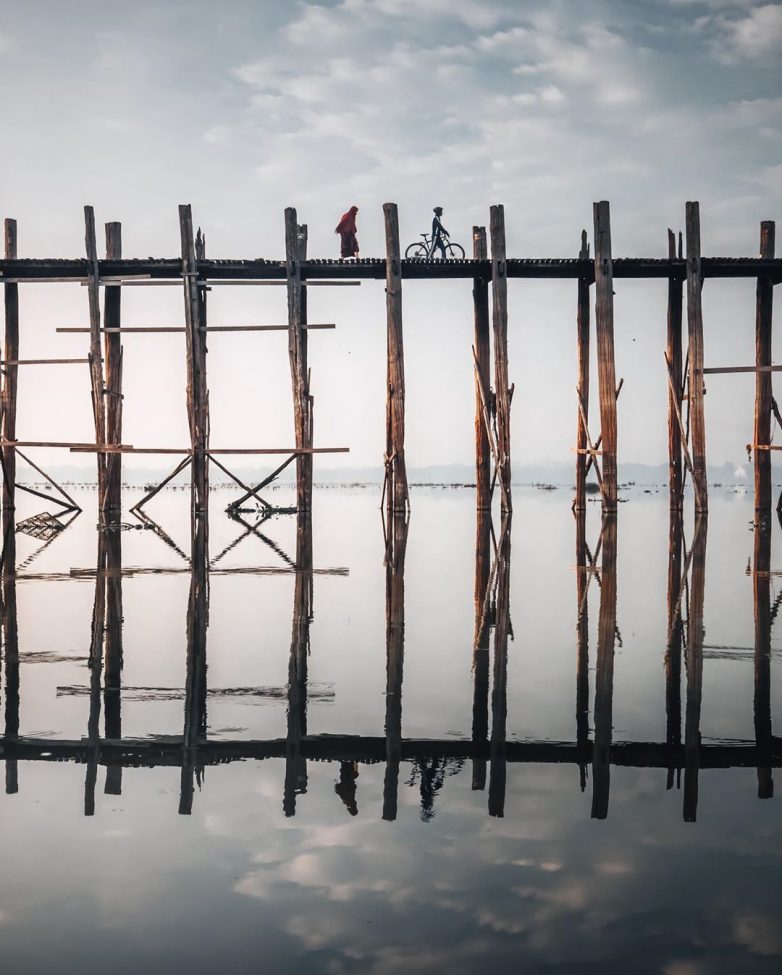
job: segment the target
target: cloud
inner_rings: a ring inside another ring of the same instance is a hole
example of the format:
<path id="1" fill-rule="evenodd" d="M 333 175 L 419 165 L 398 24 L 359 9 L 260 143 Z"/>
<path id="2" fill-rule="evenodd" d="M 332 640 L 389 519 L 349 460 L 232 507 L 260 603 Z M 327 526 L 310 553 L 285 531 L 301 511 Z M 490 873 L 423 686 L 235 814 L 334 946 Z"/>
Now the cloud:
<path id="1" fill-rule="evenodd" d="M 759 59 L 770 62 L 782 53 L 782 5 L 775 3 L 769 3 L 752 8 L 745 16 L 733 16 L 721 14 L 704 17 L 699 23 L 700 29 L 712 32 L 711 48 L 716 57 L 725 64 L 732 64 Z"/>

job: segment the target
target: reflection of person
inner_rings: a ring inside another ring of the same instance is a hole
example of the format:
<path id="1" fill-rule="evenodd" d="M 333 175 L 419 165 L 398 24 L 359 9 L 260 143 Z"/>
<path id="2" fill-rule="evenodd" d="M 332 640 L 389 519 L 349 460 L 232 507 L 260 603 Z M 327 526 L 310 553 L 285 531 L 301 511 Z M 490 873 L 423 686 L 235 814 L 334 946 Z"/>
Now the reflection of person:
<path id="1" fill-rule="evenodd" d="M 358 207 L 352 205 L 349 210 L 342 215 L 340 221 L 335 229 L 335 233 L 340 235 L 341 241 L 341 258 L 351 258 L 358 257 L 359 251 L 359 247 L 356 235 L 357 231 L 356 224 L 356 215 L 358 211 Z"/>
<path id="2" fill-rule="evenodd" d="M 334 790 L 340 798 L 351 816 L 356 816 L 358 812 L 358 808 L 356 798 L 356 780 L 358 777 L 358 767 L 356 762 L 343 762 L 340 762 L 340 778 L 338 783 L 334 785 Z"/>
<path id="3" fill-rule="evenodd" d="M 450 236 L 441 223 L 440 218 L 443 212 L 443 208 L 438 206 L 433 209 L 435 215 L 432 224 L 432 235 L 428 257 L 431 259 L 434 255 L 435 249 L 439 249 L 442 258 L 446 259 L 446 252 L 443 238 L 447 238 Z"/>

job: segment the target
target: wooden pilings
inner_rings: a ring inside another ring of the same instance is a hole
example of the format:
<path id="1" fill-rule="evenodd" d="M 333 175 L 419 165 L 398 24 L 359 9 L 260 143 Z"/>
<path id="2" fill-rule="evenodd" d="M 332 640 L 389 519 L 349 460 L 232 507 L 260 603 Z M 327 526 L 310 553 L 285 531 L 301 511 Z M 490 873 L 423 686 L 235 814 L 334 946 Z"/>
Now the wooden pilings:
<path id="1" fill-rule="evenodd" d="M 754 721 L 756 744 L 759 754 L 765 752 L 770 755 L 773 732 L 771 709 L 771 641 L 772 619 L 771 594 L 771 525 L 768 517 L 756 520 L 754 532 L 753 576 L 754 634 Z M 757 768 L 758 799 L 773 798 L 774 787 L 770 756 L 768 764 L 759 764 Z"/>
<path id="2" fill-rule="evenodd" d="M 602 474 L 604 510 L 608 513 L 616 511 L 618 487 L 617 476 L 617 391 L 615 369 L 613 317 L 613 266 L 611 244 L 610 210 L 608 201 L 594 203 L 594 260 L 596 295 L 596 338 L 602 445 Z"/>
<path id="3" fill-rule="evenodd" d="M 489 403 L 484 410 L 484 391 L 489 391 L 491 384 L 490 322 L 488 284 L 483 277 L 476 275 L 473 280 L 474 344 L 476 379 L 475 436 L 476 468 L 476 504 L 480 511 L 491 507 L 491 452 L 486 420 L 491 411 Z M 484 261 L 488 258 L 486 231 L 485 227 L 473 226 L 473 260 Z"/>
<path id="4" fill-rule="evenodd" d="M 401 257 L 397 205 L 387 202 L 383 206 L 385 227 L 386 261 L 387 362 L 385 481 L 384 487 L 387 518 L 391 522 L 391 511 L 404 515 L 409 509 L 409 495 L 405 454 L 405 380 L 402 311 Z"/>
<path id="5" fill-rule="evenodd" d="M 7 360 L 19 360 L 19 301 L 17 284 L 4 284 L 5 328 L 3 351 Z M 9 530 L 12 536 L 15 501 L 16 455 L 14 447 L 2 447 L 3 469 L 3 491 L 2 495 L 3 515 L 3 535 L 6 540 L 9 536 Z M 2 391 L 2 434 L 4 440 L 16 440 L 16 415 L 18 367 L 14 365 L 6 365 Z M 7 219 L 4 222 L 4 254 L 7 259 L 17 259 L 17 220 Z"/>
<path id="6" fill-rule="evenodd" d="M 92 206 L 85 206 L 85 241 L 87 258 L 89 265 L 87 284 L 88 294 L 90 326 L 90 346 L 89 359 L 93 412 L 96 444 L 106 445 L 106 417 L 101 339 L 100 280 L 94 211 Z M 98 507 L 101 515 L 105 507 L 106 491 L 106 454 L 96 453 L 98 484 Z"/>
<path id="7" fill-rule="evenodd" d="M 492 317 L 495 364 L 495 397 L 498 457 L 497 474 L 501 490 L 501 510 L 508 513 L 512 510 L 511 487 L 511 459 L 510 414 L 513 391 L 509 385 L 508 350 L 507 334 L 508 329 L 507 282 L 506 248 L 504 210 L 503 205 L 493 205 L 490 209 L 490 231 L 492 274 Z"/>
<path id="8" fill-rule="evenodd" d="M 491 588 L 490 584 L 491 536 L 491 512 L 479 507 L 477 511 L 474 590 L 474 612 L 475 624 L 473 644 L 473 698 L 472 739 L 476 744 L 488 741 L 489 717 L 489 637 L 491 625 Z M 472 788 L 476 790 L 484 790 L 486 779 L 486 762 L 484 758 L 477 758 L 473 761 Z"/>
<path id="9" fill-rule="evenodd" d="M 296 209 L 288 206 L 285 210 L 285 233 L 288 321 L 288 348 L 293 397 L 295 442 L 297 449 L 312 448 L 312 400 L 309 390 L 308 352 L 306 322 L 306 289 L 302 286 L 301 263 L 306 256 L 307 228 L 298 226 Z M 312 481 L 312 457 L 298 456 L 297 461 L 297 510 L 307 510 L 311 509 Z"/>
<path id="10" fill-rule="evenodd" d="M 685 758 L 683 815 L 685 822 L 695 822 L 697 817 L 698 791 L 698 779 L 700 764 L 700 723 L 702 699 L 703 673 L 704 614 L 707 518 L 702 515 L 696 517 L 691 553 L 691 576 L 687 617 L 686 694 L 685 717 Z"/>
<path id="11" fill-rule="evenodd" d="M 684 634 L 681 608 L 682 594 L 682 566 L 683 528 L 681 512 L 671 507 L 669 518 L 669 541 L 667 591 L 667 634 L 665 660 L 666 742 L 676 749 L 681 745 L 681 675 L 683 638 Z M 672 789 L 674 782 L 674 770 L 671 766 L 668 771 L 667 788 Z"/>
<path id="12" fill-rule="evenodd" d="M 105 357 L 106 405 L 106 444 L 117 446 L 122 443 L 122 365 L 123 351 L 119 331 L 109 331 L 121 328 L 121 286 L 105 287 L 103 324 Z M 102 501 L 102 510 L 116 514 L 121 508 L 122 457 L 120 453 L 106 454 L 106 494 Z M 105 224 L 106 240 L 106 260 L 120 260 L 122 256 L 121 233 L 121 224 L 116 221 Z"/>
<path id="13" fill-rule="evenodd" d="M 772 336 L 773 282 L 768 276 L 758 277 L 756 291 L 756 326 L 755 337 L 756 359 L 756 381 L 753 443 L 755 447 L 754 458 L 755 509 L 760 517 L 769 517 L 772 499 L 772 475 L 771 454 L 769 450 L 757 449 L 771 444 L 772 391 L 772 375 L 769 370 L 772 364 Z M 773 258 L 775 253 L 775 222 L 763 221 L 760 230 L 760 258 Z"/>
<path id="14" fill-rule="evenodd" d="M 0 659 L 2 663 L 4 692 L 4 732 L 6 740 L 14 740 L 19 736 L 20 714 L 19 649 L 15 562 L 15 527 L 13 522 L 14 514 L 13 509 L 8 509 L 9 526 L 6 530 L 5 549 L 3 554 L 2 599 L 0 618 Z M 5 790 L 8 795 L 18 793 L 18 767 L 15 759 L 7 759 L 5 767 Z"/>
<path id="15" fill-rule="evenodd" d="M 207 723 L 207 633 L 209 618 L 209 575 L 207 517 L 197 517 L 194 523 L 194 534 L 192 539 L 191 576 L 187 615 L 187 654 L 180 794 L 179 811 L 181 815 L 191 815 L 195 781 L 200 780 L 201 770 L 196 755 L 198 744 L 206 737 Z"/>
<path id="16" fill-rule="evenodd" d="M 589 275 L 583 273 L 578 280 L 577 315 L 577 393 L 579 401 L 576 448 L 576 474 L 574 507 L 576 511 L 584 511 L 586 503 L 587 446 L 588 434 L 590 359 L 590 291 L 591 279 Z M 582 230 L 579 260 L 589 260 L 589 247 L 586 230 Z"/>
<path id="17" fill-rule="evenodd" d="M 591 815 L 595 819 L 606 819 L 608 814 L 610 781 L 610 758 L 612 738 L 612 706 L 617 604 L 617 519 L 615 515 L 605 515 L 601 534 L 602 554 L 595 679 L 594 726 L 594 740 L 592 774 L 593 789 Z"/>
<path id="18" fill-rule="evenodd" d="M 507 672 L 508 640 L 511 633 L 510 600 L 511 536 L 512 513 L 508 512 L 503 516 L 497 553 L 496 582 L 496 604 L 491 706 L 492 721 L 490 740 L 490 760 L 488 802 L 489 816 L 504 817 L 507 765 Z"/>
<path id="19" fill-rule="evenodd" d="M 587 561 L 586 528 L 586 507 L 575 510 L 576 526 L 576 586 L 577 590 L 576 659 L 576 738 L 578 747 L 586 752 L 589 739 L 589 619 L 587 598 L 592 567 Z M 582 793 L 586 786 L 586 766 L 583 762 L 580 766 L 580 786 Z"/>
<path id="20" fill-rule="evenodd" d="M 701 298 L 702 282 L 699 202 L 686 202 L 686 213 L 687 316 L 688 320 L 688 386 L 691 446 L 696 513 L 704 513 L 708 510 L 703 368 L 704 364 L 702 304 Z"/>
<path id="21" fill-rule="evenodd" d="M 683 290 L 682 280 L 671 275 L 668 280 L 667 337 L 667 361 L 670 365 L 671 381 L 668 391 L 668 435 L 670 508 L 680 512 L 683 502 L 682 437 L 678 419 L 682 410 L 683 376 L 682 345 L 682 324 Z M 673 231 L 668 229 L 668 258 L 673 261 L 677 256 L 676 239 Z M 678 258 L 682 258 L 682 241 L 679 233 Z"/>
<path id="22" fill-rule="evenodd" d="M 405 596 L 404 577 L 408 527 L 407 516 L 392 511 L 391 520 L 385 525 L 386 537 L 385 567 L 386 571 L 386 662 L 387 666 L 385 723 L 386 763 L 384 778 L 382 819 L 389 821 L 396 820 L 398 801 L 398 784 L 402 742 L 402 693 L 404 660 Z"/>

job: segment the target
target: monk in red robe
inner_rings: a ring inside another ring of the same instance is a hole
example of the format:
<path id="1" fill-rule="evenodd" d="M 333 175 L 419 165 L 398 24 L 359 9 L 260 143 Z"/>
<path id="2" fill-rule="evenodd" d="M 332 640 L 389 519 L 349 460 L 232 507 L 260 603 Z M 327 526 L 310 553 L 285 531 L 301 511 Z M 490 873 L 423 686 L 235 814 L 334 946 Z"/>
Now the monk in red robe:
<path id="1" fill-rule="evenodd" d="M 358 257 L 359 251 L 359 247 L 356 235 L 357 231 L 356 224 L 356 215 L 358 211 L 358 207 L 352 205 L 349 210 L 343 214 L 335 230 L 336 234 L 340 235 L 341 241 L 341 258 L 353 258 Z"/>

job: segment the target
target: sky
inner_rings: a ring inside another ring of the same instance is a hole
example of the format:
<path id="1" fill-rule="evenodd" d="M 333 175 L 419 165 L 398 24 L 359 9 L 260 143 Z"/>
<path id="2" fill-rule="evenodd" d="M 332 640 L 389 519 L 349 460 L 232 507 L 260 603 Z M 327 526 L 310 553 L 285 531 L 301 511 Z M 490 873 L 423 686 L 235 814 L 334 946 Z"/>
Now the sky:
<path id="1" fill-rule="evenodd" d="M 614 256 L 665 256 L 667 228 L 683 229 L 685 200 L 700 200 L 703 255 L 757 255 L 760 220 L 782 218 L 782 4 L 724 0 L 352 0 L 316 3 L 251 0 L 151 2 L 0 2 L 0 82 L 4 93 L 0 165 L 0 215 L 17 218 L 20 257 L 84 255 L 83 204 L 94 204 L 97 222 L 122 221 L 124 256 L 178 256 L 178 203 L 189 203 L 206 236 L 208 257 L 284 257 L 283 208 L 292 204 L 308 227 L 310 256 L 338 257 L 337 219 L 355 203 L 362 257 L 383 257 L 383 202 L 398 203 L 403 247 L 430 226 L 432 206 L 441 205 L 450 236 L 469 248 L 473 224 L 488 224 L 490 204 L 504 203 L 509 257 L 576 256 L 582 227 L 592 236 L 592 202 L 610 200 Z M 336 330 L 310 333 L 316 447 L 349 446 L 350 455 L 318 459 L 322 467 L 375 465 L 381 462 L 385 436 L 385 299 L 382 281 L 356 287 L 310 290 L 310 321 L 335 322 Z M 472 303 L 470 282 L 405 282 L 403 295 L 407 391 L 407 454 L 410 467 L 471 462 L 473 454 Z M 576 425 L 575 282 L 510 282 L 509 293 L 510 378 L 515 384 L 511 440 L 515 465 L 572 460 Z M 282 333 L 213 334 L 208 363 L 213 447 L 288 447 L 294 441 L 286 336 Z M 625 380 L 619 404 L 619 461 L 659 463 L 666 458 L 665 281 L 615 284 L 616 371 Z M 124 336 L 125 442 L 140 446 L 186 445 L 184 336 Z M 87 366 L 28 367 L 20 379 L 18 432 L 21 439 L 92 440 Z M 86 356 L 88 337 L 55 334 L 56 325 L 88 325 L 86 290 L 72 284 L 21 288 L 21 358 Z M 754 282 L 707 282 L 703 292 L 706 366 L 751 364 L 754 360 Z M 707 452 L 710 463 L 741 463 L 752 434 L 753 376 L 713 376 L 707 384 Z M 260 324 L 286 321 L 282 288 L 225 288 L 209 294 L 211 324 Z M 124 325 L 181 325 L 185 312 L 178 288 L 134 288 L 123 293 Z M 73 463 L 73 456 L 40 451 L 41 460 Z"/>

